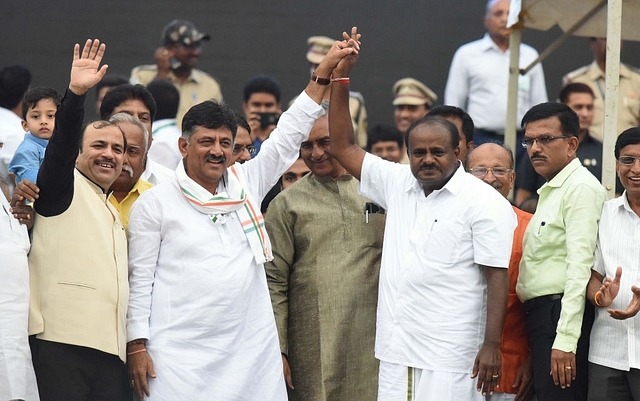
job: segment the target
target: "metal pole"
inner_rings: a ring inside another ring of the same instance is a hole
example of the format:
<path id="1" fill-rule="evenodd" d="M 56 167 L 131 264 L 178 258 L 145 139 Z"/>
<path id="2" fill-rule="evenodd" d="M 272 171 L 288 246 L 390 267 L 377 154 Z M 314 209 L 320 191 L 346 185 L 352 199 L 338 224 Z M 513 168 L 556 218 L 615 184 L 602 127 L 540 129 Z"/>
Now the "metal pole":
<path id="1" fill-rule="evenodd" d="M 615 144 L 618 134 L 617 120 L 618 116 L 618 98 L 619 80 L 620 60 L 621 26 L 622 0 L 609 0 L 607 14 L 607 46 L 606 61 L 605 84 L 606 82 L 604 113 L 603 146 L 602 182 L 608 193 L 609 198 L 615 197 L 615 180 L 616 176 L 614 150 Z"/>

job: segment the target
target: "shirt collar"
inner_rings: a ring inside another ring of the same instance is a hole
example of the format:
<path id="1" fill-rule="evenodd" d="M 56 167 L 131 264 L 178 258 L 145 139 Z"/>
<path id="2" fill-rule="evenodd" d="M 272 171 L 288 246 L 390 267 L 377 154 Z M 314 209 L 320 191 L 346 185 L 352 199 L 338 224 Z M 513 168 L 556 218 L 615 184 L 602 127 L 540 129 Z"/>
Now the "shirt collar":
<path id="1" fill-rule="evenodd" d="M 491 38 L 489 34 L 490 33 L 485 33 L 485 34 L 481 40 L 482 48 L 483 51 L 494 50 L 502 54 L 506 53 L 506 52 L 499 48 L 497 44 Z M 507 51 L 508 53 L 508 48 Z"/>
<path id="2" fill-rule="evenodd" d="M 28 134 L 25 134 L 25 138 L 27 138 L 30 140 L 43 147 L 45 147 L 48 145 L 48 141 L 50 140 L 46 139 L 40 138 L 30 133 L 26 133 Z"/>
<path id="3" fill-rule="evenodd" d="M 605 75 L 595 60 L 591 64 L 588 72 L 589 79 L 594 81 L 598 79 L 605 79 Z M 630 78 L 631 72 L 629 68 L 625 65 L 621 63 L 619 69 L 619 73 L 620 77 Z"/>
<path id="4" fill-rule="evenodd" d="M 191 81 L 197 84 L 198 83 L 200 82 L 199 78 L 196 73 L 196 69 L 192 69 L 190 74 L 186 81 L 184 82 L 188 82 Z M 173 71 L 170 71 L 167 77 L 170 80 L 174 83 L 178 83 L 177 77 L 175 75 Z"/>
<path id="5" fill-rule="evenodd" d="M 576 157 L 569 163 L 553 178 L 548 182 L 543 185 L 538 191 L 539 194 L 542 189 L 548 187 L 561 187 L 573 172 L 582 166 L 580 160 Z"/>
<path id="6" fill-rule="evenodd" d="M 458 167 L 454 173 L 441 189 L 435 190 L 431 193 L 436 193 L 441 192 L 445 190 L 449 191 L 452 195 L 456 195 L 460 190 L 463 184 L 464 174 L 466 174 L 464 167 L 461 161 L 458 160 Z M 418 192 L 425 192 L 418 180 L 414 178 L 414 182 L 407 188 L 407 192 L 413 191 Z"/>

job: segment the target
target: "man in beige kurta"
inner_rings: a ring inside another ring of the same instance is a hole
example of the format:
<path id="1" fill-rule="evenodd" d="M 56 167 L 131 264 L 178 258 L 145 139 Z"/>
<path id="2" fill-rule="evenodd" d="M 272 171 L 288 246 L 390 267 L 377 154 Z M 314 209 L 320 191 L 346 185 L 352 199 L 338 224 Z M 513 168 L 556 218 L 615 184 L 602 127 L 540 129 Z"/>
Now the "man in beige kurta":
<path id="1" fill-rule="evenodd" d="M 378 361 L 374 358 L 374 347 L 379 268 L 385 219 L 384 210 L 358 194 L 356 179 L 345 171 L 328 153 L 328 127 L 326 118 L 320 118 L 312 130 L 309 139 L 301 145 L 301 156 L 312 172 L 277 196 L 271 204 L 265 223 L 272 243 L 274 260 L 266 265 L 268 283 L 277 324 L 291 401 L 304 400 L 377 400 Z M 286 368 L 290 366 L 290 377 Z"/>

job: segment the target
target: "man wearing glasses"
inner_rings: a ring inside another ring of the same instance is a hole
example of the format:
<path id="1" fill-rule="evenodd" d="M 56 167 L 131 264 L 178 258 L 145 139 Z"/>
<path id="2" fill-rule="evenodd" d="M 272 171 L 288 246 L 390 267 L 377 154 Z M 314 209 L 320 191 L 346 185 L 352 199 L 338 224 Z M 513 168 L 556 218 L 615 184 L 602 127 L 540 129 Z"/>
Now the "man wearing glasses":
<path id="1" fill-rule="evenodd" d="M 525 232 L 522 258 L 516 291 L 523 304 L 526 314 L 527 334 L 532 355 L 534 386 L 539 401 L 587 399 L 587 361 L 589 318 L 582 322 L 585 311 L 585 293 L 593 265 L 599 218 L 602 205 L 606 199 L 606 192 L 595 177 L 575 158 L 579 140 L 580 125 L 578 116 L 565 104 L 549 102 L 536 105 L 526 113 L 521 122 L 525 132 L 522 143 L 536 172 L 545 178 L 546 182 L 538 191 L 540 197 L 537 209 Z"/>
<path id="2" fill-rule="evenodd" d="M 232 165 L 237 162 L 242 164 L 243 163 L 250 160 L 257 152 L 257 148 L 253 144 L 250 136 L 251 132 L 251 129 L 247 121 L 237 112 L 237 120 L 238 125 L 230 165 Z"/>

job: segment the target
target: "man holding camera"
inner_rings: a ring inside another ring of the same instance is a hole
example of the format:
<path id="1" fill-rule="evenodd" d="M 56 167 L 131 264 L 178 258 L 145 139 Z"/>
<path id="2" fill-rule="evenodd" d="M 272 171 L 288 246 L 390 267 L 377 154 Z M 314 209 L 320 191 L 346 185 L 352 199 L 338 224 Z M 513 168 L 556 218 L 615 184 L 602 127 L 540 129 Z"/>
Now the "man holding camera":
<path id="1" fill-rule="evenodd" d="M 173 83 L 180 93 L 180 102 L 177 117 L 178 126 L 180 127 L 183 115 L 194 105 L 213 98 L 220 103 L 223 99 L 219 83 L 210 75 L 196 68 L 202 49 L 202 42 L 210 40 L 210 35 L 199 31 L 192 22 L 175 19 L 165 26 L 162 33 L 163 46 L 155 50 L 154 55 L 155 64 L 138 66 L 132 70 L 130 80 L 131 84 L 140 84 L 147 86 L 151 81 L 167 79 Z"/>
<path id="2" fill-rule="evenodd" d="M 249 80 L 245 85 L 243 92 L 243 110 L 250 127 L 251 137 L 256 150 L 252 157 L 257 155 L 263 142 L 267 139 L 275 128 L 282 111 L 280 102 L 281 90 L 279 83 L 272 78 L 266 75 L 257 75 Z"/>

